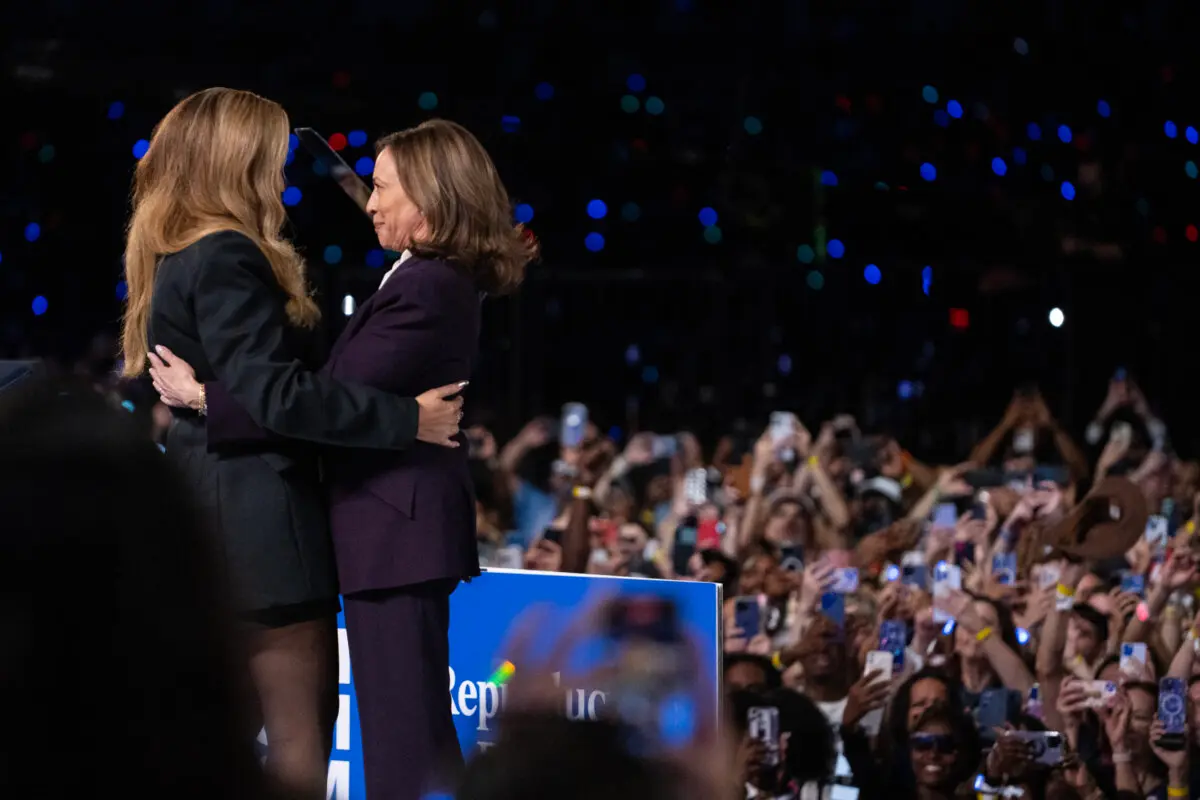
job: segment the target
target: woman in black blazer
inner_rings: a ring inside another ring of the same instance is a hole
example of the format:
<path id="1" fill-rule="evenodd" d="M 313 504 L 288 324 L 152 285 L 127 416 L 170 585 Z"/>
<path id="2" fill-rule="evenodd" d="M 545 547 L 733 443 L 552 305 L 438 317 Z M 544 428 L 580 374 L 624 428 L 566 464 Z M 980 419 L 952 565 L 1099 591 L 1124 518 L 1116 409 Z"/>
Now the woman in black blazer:
<path id="1" fill-rule="evenodd" d="M 248 92 L 211 88 L 183 100 L 160 122 L 136 173 L 133 210 L 125 256 L 128 297 L 123 340 L 125 376 L 143 373 L 151 344 L 168 347 L 193 365 L 200 380 L 219 380 L 264 430 L 306 433 L 306 439 L 335 445 L 399 450 L 419 440 L 451 446 L 461 415 L 457 384 L 410 399 L 379 390 L 342 384 L 313 372 L 304 358 L 319 311 L 308 294 L 302 261 L 280 234 L 284 221 L 282 170 L 288 149 L 289 122 L 281 106 Z M 246 630 L 249 670 L 268 739 L 268 770 L 293 796 L 324 798 L 332 730 L 337 711 L 336 583 L 324 504 L 312 453 L 298 441 L 264 437 L 231 451 L 210 447 L 206 434 L 203 396 L 196 411 L 176 408 L 166 447 L 194 485 L 217 535 Z"/>

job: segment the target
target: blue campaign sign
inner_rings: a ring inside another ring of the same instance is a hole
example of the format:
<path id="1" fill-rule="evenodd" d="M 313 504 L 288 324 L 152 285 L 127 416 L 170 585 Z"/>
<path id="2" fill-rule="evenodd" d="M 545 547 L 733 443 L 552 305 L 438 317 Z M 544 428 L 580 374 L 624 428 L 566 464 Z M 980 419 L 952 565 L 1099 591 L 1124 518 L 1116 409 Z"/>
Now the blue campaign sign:
<path id="1" fill-rule="evenodd" d="M 671 600 L 675 605 L 682 628 L 700 646 L 702 691 L 712 702 L 705 705 L 715 714 L 719 706 L 721 586 L 709 583 L 487 569 L 481 577 L 460 585 L 451 597 L 450 665 L 448 698 L 462 749 L 468 759 L 491 744 L 497 735 L 496 718 L 505 703 L 506 691 L 489 680 L 508 657 L 503 651 L 514 623 L 531 607 L 544 606 L 551 608 L 548 618 L 538 628 L 532 646 L 540 650 L 555 641 L 569 623 L 589 606 L 598 594 L 647 595 Z M 340 673 L 341 694 L 334 746 L 328 776 L 328 800 L 365 800 L 359 723 L 344 618 L 339 615 Z M 606 695 L 596 687 L 572 685 L 569 674 L 563 678 L 563 714 L 575 719 L 593 719 L 603 713 Z M 590 651 L 583 649 L 569 666 L 572 672 L 587 669 Z"/>

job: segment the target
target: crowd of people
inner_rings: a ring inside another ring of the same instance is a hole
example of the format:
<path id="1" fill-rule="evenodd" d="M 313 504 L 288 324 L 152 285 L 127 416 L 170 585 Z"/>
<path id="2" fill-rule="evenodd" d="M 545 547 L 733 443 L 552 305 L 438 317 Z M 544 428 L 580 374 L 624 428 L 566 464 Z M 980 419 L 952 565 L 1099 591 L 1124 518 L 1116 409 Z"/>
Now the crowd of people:
<path id="1" fill-rule="evenodd" d="M 724 683 L 740 741 L 733 797 L 862 796 L 1195 797 L 1200 781 L 1190 781 L 1196 712 L 1194 591 L 1200 584 L 1192 549 L 1200 466 L 1174 455 L 1167 430 L 1133 379 L 1119 371 L 1079 441 L 1059 424 L 1036 388 L 1017 390 L 1001 421 L 959 465 L 939 467 L 924 463 L 893 438 L 860 431 L 853 417 L 844 414 L 810 429 L 792 414 L 775 413 L 759 439 L 744 448 L 732 437 L 715 443 L 709 458 L 694 435 L 639 433 L 621 447 L 589 424 L 574 436 L 558 419 L 535 419 L 502 447 L 483 425 L 469 428 L 481 554 L 485 566 L 719 582 L 724 587 Z M 1114 528 L 1089 510 L 1094 493 L 1116 485 L 1135 487 L 1147 510 L 1145 528 L 1113 554 Z M 780 724 L 769 740 L 745 723 L 748 708 L 777 707 Z M 1063 524 L 1092 544 L 1072 550 L 1042 545 Z M 873 651 L 890 651 L 891 675 L 867 666 Z M 1166 719 L 1181 686 L 1187 719 Z M 1178 678 L 1175 697 L 1159 697 L 1163 678 Z"/>
<path id="2" fill-rule="evenodd" d="M 515 710 L 496 745 L 469 765 L 459 798 L 664 796 L 772 798 L 847 797 L 1196 797 L 1200 779 L 1192 780 L 1200 702 L 1195 591 L 1200 582 L 1195 546 L 1200 467 L 1173 454 L 1168 431 L 1132 379 L 1119 374 L 1077 443 L 1058 423 L 1036 390 L 1017 391 L 1002 420 L 962 464 L 939 468 L 922 462 L 891 437 L 864 432 L 845 414 L 809 429 L 790 413 L 774 414 L 760 437 L 745 448 L 733 439 L 712 443 L 711 457 L 693 435 L 638 433 L 620 446 L 587 424 L 568 447 L 562 420 L 536 419 L 502 447 L 484 426 L 467 428 L 483 565 L 711 582 L 723 585 L 725 733 L 717 749 L 691 757 L 691 771 L 631 754 L 607 722 L 576 722 Z M 104 410 L 84 395 L 42 388 L 14 393 L 3 406 L 8 507 L 28 510 L 12 518 L 1 564 L 16 595 L 43 601 L 8 606 L 18 637 L 0 673 L 9 695 L 30 706 L 20 717 L 88 742 L 87 770 L 46 771 L 39 731 L 9 730 L 3 773 L 13 790 L 48 779 L 82 788 L 130 746 L 153 752 L 161 774 L 137 776 L 176 795 L 182 775 L 200 796 L 266 796 L 245 777 L 254 769 L 223 745 L 245 721 L 221 631 L 219 576 L 209 568 L 200 531 L 191 528 L 186 487 L 135 441 L 159 426 L 153 411 L 120 386 Z M 1107 488 L 1133 486 L 1147 523 L 1115 554 Z M 147 669 L 125 675 L 126 659 L 94 661 L 98 652 L 136 652 Z M 1065 522 L 1083 547 L 1045 546 Z M 776 709 L 778 725 L 764 728 L 753 719 L 764 708 Z M 1099 491 L 1106 501 L 1098 516 L 1088 509 Z M 196 758 L 217 766 L 197 778 Z"/>

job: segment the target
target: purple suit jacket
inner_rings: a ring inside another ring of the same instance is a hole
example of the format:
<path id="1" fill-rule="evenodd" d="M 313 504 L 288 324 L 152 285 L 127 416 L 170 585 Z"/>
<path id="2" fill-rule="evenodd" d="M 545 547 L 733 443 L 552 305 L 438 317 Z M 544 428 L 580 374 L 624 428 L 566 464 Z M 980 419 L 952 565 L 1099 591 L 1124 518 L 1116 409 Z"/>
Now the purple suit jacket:
<path id="1" fill-rule="evenodd" d="M 330 505 L 330 521 L 341 591 L 346 593 L 403 586 L 439 579 L 461 579 L 479 575 L 475 525 L 475 502 L 465 446 L 453 449 L 417 442 L 406 451 L 326 448 L 324 454 Z M 467 272 L 451 263 L 412 256 L 361 306 L 335 344 L 324 371 L 339 382 L 367 385 L 408 397 L 470 377 L 477 357 L 481 301 Z M 263 430 L 215 383 L 207 387 L 209 447 L 272 438 L 276 435 Z"/>

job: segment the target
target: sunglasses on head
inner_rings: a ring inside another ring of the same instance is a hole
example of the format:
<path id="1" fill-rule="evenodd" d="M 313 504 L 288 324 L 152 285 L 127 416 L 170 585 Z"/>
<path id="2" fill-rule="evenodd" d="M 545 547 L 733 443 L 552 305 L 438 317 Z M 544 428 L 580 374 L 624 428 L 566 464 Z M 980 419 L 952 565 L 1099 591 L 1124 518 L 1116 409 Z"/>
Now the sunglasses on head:
<path id="1" fill-rule="evenodd" d="M 919 752 L 933 752 L 944 755 L 953 754 L 957 749 L 957 743 L 952 736 L 945 734 L 914 734 L 910 740 L 911 750 Z"/>

